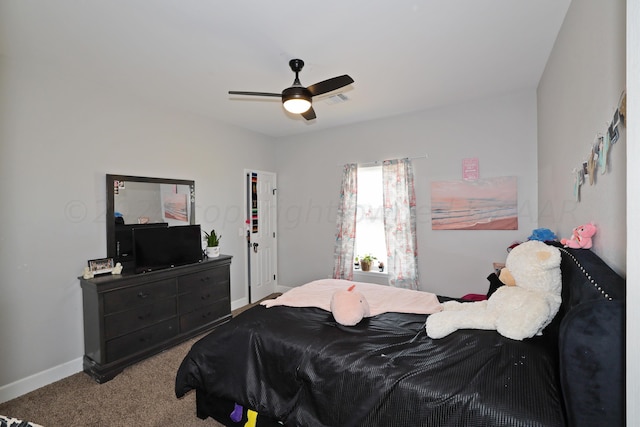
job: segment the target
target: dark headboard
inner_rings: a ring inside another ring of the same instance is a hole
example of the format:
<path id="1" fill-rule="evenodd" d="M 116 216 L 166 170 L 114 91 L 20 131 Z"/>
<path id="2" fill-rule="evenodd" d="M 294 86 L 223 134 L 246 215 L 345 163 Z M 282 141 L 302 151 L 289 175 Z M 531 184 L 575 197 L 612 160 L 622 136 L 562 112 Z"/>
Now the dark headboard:
<path id="1" fill-rule="evenodd" d="M 562 257 L 563 302 L 558 318 L 560 373 L 561 382 L 569 426 L 621 426 L 625 424 L 625 318 L 626 284 L 624 279 L 616 273 L 594 253 L 589 250 L 565 248 L 558 244 L 553 244 L 561 249 Z"/>

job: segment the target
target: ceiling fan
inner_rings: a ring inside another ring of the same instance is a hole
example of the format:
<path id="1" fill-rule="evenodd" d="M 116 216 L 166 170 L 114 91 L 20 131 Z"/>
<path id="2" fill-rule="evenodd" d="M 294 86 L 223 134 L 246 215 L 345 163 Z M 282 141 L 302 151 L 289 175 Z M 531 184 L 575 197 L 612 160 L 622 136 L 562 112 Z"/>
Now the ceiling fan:
<path id="1" fill-rule="evenodd" d="M 295 74 L 295 79 L 292 86 L 285 89 L 280 93 L 233 91 L 227 92 L 231 95 L 266 96 L 269 97 L 281 97 L 284 108 L 288 111 L 295 114 L 299 114 L 307 120 L 311 120 L 316 118 L 315 112 L 312 106 L 312 97 L 324 94 L 341 88 L 355 82 L 352 78 L 346 74 L 326 80 L 317 83 L 307 87 L 301 85 L 298 74 L 302 69 L 305 63 L 300 59 L 292 59 L 289 63 L 290 68 Z"/>

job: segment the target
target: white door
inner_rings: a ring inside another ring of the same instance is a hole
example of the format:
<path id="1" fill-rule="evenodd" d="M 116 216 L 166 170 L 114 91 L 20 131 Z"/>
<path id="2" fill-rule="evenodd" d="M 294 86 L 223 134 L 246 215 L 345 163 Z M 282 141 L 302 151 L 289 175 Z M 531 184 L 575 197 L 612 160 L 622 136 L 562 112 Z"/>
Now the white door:
<path id="1" fill-rule="evenodd" d="M 269 172 L 254 171 L 248 170 L 246 174 L 247 190 L 247 216 L 248 220 L 247 239 L 247 254 L 249 294 L 250 303 L 256 302 L 275 292 L 277 281 L 277 237 L 276 228 L 277 214 L 276 191 L 276 174 Z"/>

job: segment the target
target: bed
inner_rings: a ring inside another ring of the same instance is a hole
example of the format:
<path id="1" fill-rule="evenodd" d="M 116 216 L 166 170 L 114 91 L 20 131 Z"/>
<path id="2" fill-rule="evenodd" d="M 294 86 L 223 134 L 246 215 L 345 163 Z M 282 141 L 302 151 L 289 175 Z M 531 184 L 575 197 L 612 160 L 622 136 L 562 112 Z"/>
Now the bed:
<path id="1" fill-rule="evenodd" d="M 176 397 L 181 397 L 193 389 L 196 394 L 196 415 L 203 419 L 211 417 L 228 426 L 243 426 L 250 420 L 260 426 L 558 426 L 624 425 L 624 319 L 625 281 L 589 250 L 562 249 L 563 302 L 558 314 L 542 335 L 521 341 L 510 340 L 493 331 L 461 330 L 437 341 L 427 337 L 424 326 L 427 315 L 390 312 L 370 317 L 351 327 L 338 325 L 329 311 L 314 307 L 255 306 L 196 342 L 178 369 L 175 386 Z M 439 296 L 441 302 L 450 298 Z"/>

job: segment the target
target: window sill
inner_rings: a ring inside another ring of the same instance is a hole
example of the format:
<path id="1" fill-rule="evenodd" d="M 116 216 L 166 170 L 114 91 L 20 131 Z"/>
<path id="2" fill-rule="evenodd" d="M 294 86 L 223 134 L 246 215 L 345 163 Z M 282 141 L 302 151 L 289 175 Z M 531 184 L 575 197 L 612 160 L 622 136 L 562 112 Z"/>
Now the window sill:
<path id="1" fill-rule="evenodd" d="M 381 272 L 378 270 L 362 271 L 364 270 L 359 269 L 355 269 L 353 270 L 354 274 L 358 274 L 369 275 L 369 274 L 373 275 L 378 276 L 382 275 L 387 276 L 387 272 L 385 271 Z"/>
<path id="2" fill-rule="evenodd" d="M 388 275 L 386 272 L 372 271 L 367 271 L 357 270 L 353 269 L 353 275 L 354 281 L 373 283 L 384 285 L 388 285 Z"/>

